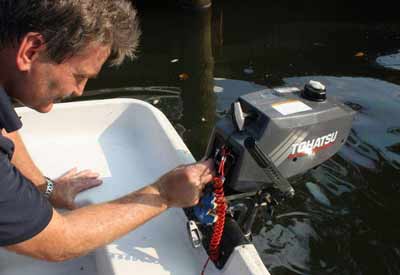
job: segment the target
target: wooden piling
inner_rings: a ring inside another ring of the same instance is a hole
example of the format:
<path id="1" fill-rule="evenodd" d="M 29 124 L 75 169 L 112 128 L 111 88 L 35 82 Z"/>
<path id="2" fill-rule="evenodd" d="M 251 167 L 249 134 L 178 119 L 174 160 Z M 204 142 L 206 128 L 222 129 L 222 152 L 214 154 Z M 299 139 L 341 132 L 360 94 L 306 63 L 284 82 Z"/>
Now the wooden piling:
<path id="1" fill-rule="evenodd" d="M 213 90 L 214 86 L 214 81 L 213 77 L 214 71 L 214 60 L 212 52 L 212 37 L 211 32 L 212 10 L 208 8 L 202 12 L 188 12 L 184 14 L 182 24 L 185 26 L 183 34 L 183 51 L 182 68 L 189 78 L 181 82 L 183 90 L 182 94 L 183 104 L 183 125 L 188 130 L 185 134 L 189 142 L 188 145 L 194 155 L 200 159 L 208 143 L 209 136 L 215 123 L 216 98 Z"/>

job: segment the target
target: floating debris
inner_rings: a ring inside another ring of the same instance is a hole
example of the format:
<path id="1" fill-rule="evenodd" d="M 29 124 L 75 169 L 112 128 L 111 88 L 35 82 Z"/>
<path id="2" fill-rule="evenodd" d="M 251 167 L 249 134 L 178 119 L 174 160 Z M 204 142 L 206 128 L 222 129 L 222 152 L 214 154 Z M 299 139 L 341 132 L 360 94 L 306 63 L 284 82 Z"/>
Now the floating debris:
<path id="1" fill-rule="evenodd" d="M 219 86 L 214 86 L 213 90 L 215 94 L 216 93 L 220 93 L 224 91 L 224 88 Z"/>
<path id="2" fill-rule="evenodd" d="M 365 53 L 363 52 L 357 52 L 355 55 L 355 57 L 359 57 L 360 58 L 365 56 Z"/>
<path id="3" fill-rule="evenodd" d="M 249 75 L 254 73 L 254 70 L 252 66 L 250 66 L 246 68 L 243 70 L 243 73 Z"/>
<path id="4" fill-rule="evenodd" d="M 206 122 L 207 121 L 203 116 L 201 119 L 202 122 Z"/>
<path id="5" fill-rule="evenodd" d="M 313 45 L 317 47 L 322 47 L 327 46 L 323 43 L 319 42 L 314 42 Z"/>
<path id="6" fill-rule="evenodd" d="M 173 59 L 169 62 L 174 63 L 175 63 L 179 61 L 179 59 Z"/>
<path id="7" fill-rule="evenodd" d="M 180 73 L 178 76 L 180 81 L 181 79 L 183 81 L 189 79 L 189 75 L 186 73 Z"/>
<path id="8" fill-rule="evenodd" d="M 153 99 L 153 105 L 157 105 L 160 101 L 159 99 L 155 99 L 154 101 Z"/>

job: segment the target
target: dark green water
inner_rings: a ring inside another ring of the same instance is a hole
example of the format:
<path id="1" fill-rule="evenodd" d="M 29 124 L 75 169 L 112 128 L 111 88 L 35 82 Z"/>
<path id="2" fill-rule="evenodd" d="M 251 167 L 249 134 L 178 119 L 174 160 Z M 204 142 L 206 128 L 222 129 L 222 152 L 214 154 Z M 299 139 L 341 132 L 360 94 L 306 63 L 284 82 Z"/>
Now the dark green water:
<path id="1" fill-rule="evenodd" d="M 119 97 L 128 97 L 144 99 L 158 107 L 167 115 L 197 159 L 202 156 L 211 130 L 217 117 L 238 95 L 257 90 L 261 84 L 267 87 L 301 85 L 312 78 L 326 83 L 329 94 L 336 96 L 357 110 L 351 137 L 340 152 L 318 169 L 308 173 L 294 183 L 297 194 L 295 198 L 277 210 L 277 215 L 272 222 L 266 222 L 260 217 L 254 229 L 254 242 L 266 265 L 273 274 L 400 274 L 400 95 L 400 71 L 380 67 L 375 61 L 377 57 L 388 54 L 396 54 L 400 48 L 400 24 L 391 5 L 368 6 L 364 3 L 319 4 L 309 1 L 302 4 L 285 1 L 279 4 L 260 1 L 237 1 L 216 3 L 211 11 L 196 13 L 180 10 L 168 4 L 158 8 L 141 1 L 140 7 L 143 35 L 138 59 L 134 62 L 128 62 L 118 69 L 105 69 L 99 78 L 89 83 L 84 99 Z M 150 87 L 159 87 L 145 90 L 131 87 Z"/>

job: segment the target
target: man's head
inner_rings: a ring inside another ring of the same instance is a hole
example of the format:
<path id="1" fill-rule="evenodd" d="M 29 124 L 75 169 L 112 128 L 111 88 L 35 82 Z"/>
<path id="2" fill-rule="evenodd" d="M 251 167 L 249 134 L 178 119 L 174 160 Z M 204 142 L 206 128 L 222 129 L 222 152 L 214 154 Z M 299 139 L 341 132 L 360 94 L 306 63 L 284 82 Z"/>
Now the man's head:
<path id="1" fill-rule="evenodd" d="M 108 59 L 112 65 L 120 65 L 125 57 L 133 58 L 139 40 L 140 32 L 136 13 L 129 0 L 1 0 L 0 5 L 0 59 L 2 68 L 0 68 L 0 85 L 4 86 L 9 94 L 28 106 L 42 112 L 48 112 L 51 108 L 54 101 L 73 95 L 81 95 L 88 79 L 94 77 L 100 70 L 104 62 Z"/>

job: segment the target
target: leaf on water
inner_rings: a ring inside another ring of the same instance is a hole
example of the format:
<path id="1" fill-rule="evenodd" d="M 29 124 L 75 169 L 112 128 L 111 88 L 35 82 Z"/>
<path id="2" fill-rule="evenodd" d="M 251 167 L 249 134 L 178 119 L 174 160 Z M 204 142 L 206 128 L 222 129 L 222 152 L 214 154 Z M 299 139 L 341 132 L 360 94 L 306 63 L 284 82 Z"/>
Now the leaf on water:
<path id="1" fill-rule="evenodd" d="M 363 52 L 357 52 L 355 55 L 355 57 L 364 57 L 365 55 L 365 53 Z"/>
<path id="2" fill-rule="evenodd" d="M 190 76 L 186 73 L 181 73 L 178 75 L 180 81 L 181 80 L 187 80 L 189 77 Z"/>

